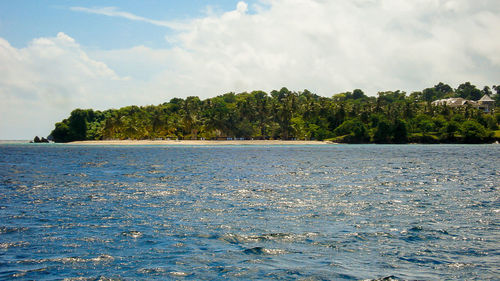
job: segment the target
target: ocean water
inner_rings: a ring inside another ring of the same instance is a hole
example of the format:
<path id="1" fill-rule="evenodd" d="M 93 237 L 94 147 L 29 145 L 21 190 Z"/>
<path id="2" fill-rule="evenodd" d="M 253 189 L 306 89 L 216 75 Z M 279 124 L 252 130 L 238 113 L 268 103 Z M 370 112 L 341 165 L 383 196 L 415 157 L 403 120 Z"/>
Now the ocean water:
<path id="1" fill-rule="evenodd" d="M 500 145 L 379 145 L 186 147 L 164 146 L 122 147 L 20 144 L 12 145 L 1 144 L 0 149 L 0 279 L 39 280 L 94 280 L 103 279 L 144 280 L 363 280 L 367 279 L 406 280 L 498 280 L 500 276 Z"/>

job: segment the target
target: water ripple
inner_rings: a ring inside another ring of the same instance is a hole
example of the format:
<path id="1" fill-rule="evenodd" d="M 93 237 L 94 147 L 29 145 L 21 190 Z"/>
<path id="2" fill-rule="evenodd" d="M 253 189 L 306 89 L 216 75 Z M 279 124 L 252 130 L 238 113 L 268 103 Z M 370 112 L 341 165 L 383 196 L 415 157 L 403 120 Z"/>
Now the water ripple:
<path id="1" fill-rule="evenodd" d="M 0 145 L 0 279 L 47 280 L 163 280 L 167 279 L 208 280 L 230 279 L 247 280 L 495 280 L 500 276 L 498 240 L 500 236 L 500 174 L 495 159 L 500 159 L 500 146 L 470 145 L 354 145 L 287 147 L 114 147 Z"/>

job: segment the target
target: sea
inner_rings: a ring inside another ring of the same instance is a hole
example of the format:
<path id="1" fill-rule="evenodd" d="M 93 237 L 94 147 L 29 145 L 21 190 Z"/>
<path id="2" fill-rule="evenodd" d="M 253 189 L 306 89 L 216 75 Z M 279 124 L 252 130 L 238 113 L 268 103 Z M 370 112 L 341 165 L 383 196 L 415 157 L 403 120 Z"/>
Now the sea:
<path id="1" fill-rule="evenodd" d="M 58 144 L 0 144 L 0 280 L 500 280 L 500 145 L 342 145 L 266 146 L 93 146 Z"/>

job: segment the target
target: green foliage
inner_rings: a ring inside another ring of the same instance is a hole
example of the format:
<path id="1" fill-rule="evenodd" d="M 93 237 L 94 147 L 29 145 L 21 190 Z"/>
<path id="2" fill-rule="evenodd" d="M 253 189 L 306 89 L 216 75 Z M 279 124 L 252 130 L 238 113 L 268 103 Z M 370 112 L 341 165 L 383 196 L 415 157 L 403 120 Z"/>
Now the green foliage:
<path id="1" fill-rule="evenodd" d="M 356 100 L 360 99 L 367 98 L 367 97 L 361 89 L 354 89 L 352 93 L 350 92 L 341 93 L 334 95 L 332 99 L 337 102 L 351 100 Z"/>
<path id="2" fill-rule="evenodd" d="M 479 100 L 482 96 L 481 90 L 477 89 L 476 86 L 470 84 L 470 82 L 467 82 L 460 85 L 459 86 L 456 91 L 459 97 L 461 97 L 465 99 L 474 100 Z"/>
<path id="3" fill-rule="evenodd" d="M 394 123 L 392 132 L 393 134 L 393 139 L 392 139 L 394 143 L 406 143 L 408 140 L 408 127 L 407 123 L 404 120 L 398 119 Z"/>
<path id="4" fill-rule="evenodd" d="M 452 94 L 453 90 L 448 84 L 445 84 L 441 82 L 438 83 L 438 84 L 434 86 L 434 90 L 439 93 L 436 99 L 438 99 L 443 98 Z"/>
<path id="5" fill-rule="evenodd" d="M 489 114 L 484 114 L 483 114 L 481 119 L 480 117 L 481 124 L 486 128 L 490 130 L 496 130 L 499 128 L 497 124 L 498 122 L 496 118 L 493 115 Z"/>
<path id="6" fill-rule="evenodd" d="M 492 89 L 496 92 L 491 96 L 495 101 L 495 103 L 496 107 L 500 107 L 500 85 L 496 85 L 498 86 L 493 86 Z"/>
<path id="7" fill-rule="evenodd" d="M 55 128 L 51 133 L 51 135 L 55 142 L 68 142 L 73 140 L 70 137 L 70 129 L 68 125 L 67 124 L 67 119 L 62 122 L 59 122 L 55 124 Z"/>
<path id="8" fill-rule="evenodd" d="M 361 143 L 369 141 L 369 137 L 368 130 L 365 124 L 364 124 L 358 119 L 352 119 L 344 122 L 338 127 L 334 131 L 335 136 L 341 136 L 350 135 L 349 140 L 352 142 Z"/>
<path id="9" fill-rule="evenodd" d="M 398 90 L 399 91 L 392 92 L 394 91 L 379 92 L 377 101 L 379 105 L 380 104 L 385 105 L 390 104 L 397 101 L 401 101 L 405 100 L 406 96 L 405 92 L 402 92 Z"/>
<path id="10" fill-rule="evenodd" d="M 500 122 L 500 113 L 486 114 L 473 106 L 461 107 L 434 106 L 430 103 L 436 99 L 458 96 L 474 98 L 493 91 L 486 87 L 482 91 L 469 83 L 464 83 L 454 90 L 448 85 L 440 83 L 433 87 L 408 95 L 401 91 L 392 91 L 380 92 L 377 97 L 368 97 L 359 89 L 335 95 L 331 98 L 321 97 L 307 90 L 300 92 L 291 91 L 284 87 L 269 94 L 262 91 L 245 92 L 237 94 L 229 93 L 203 100 L 193 96 L 184 99 L 174 98 L 160 105 L 138 106 L 129 106 L 118 109 L 112 109 L 101 112 L 88 109 L 74 109 L 68 118 L 56 123 L 51 135 L 56 142 L 68 142 L 78 140 L 121 139 L 217 139 L 234 138 L 257 139 L 294 139 L 315 140 L 332 139 L 352 143 L 374 142 L 380 143 L 435 142 L 491 142 L 491 130 L 497 130 Z M 499 96 L 500 87 L 494 86 L 491 88 L 497 93 L 494 97 Z"/>
<path id="11" fill-rule="evenodd" d="M 440 83 L 431 88 L 427 88 L 422 91 L 423 92 L 418 92 L 414 94 L 412 94 L 416 100 L 430 102 L 436 100 L 454 96 L 453 91 L 453 89 L 448 85 L 441 82 Z"/>
<path id="12" fill-rule="evenodd" d="M 355 99 L 365 98 L 366 97 L 363 91 L 359 89 L 355 89 L 352 94 L 352 98 Z"/>
<path id="13" fill-rule="evenodd" d="M 409 137 L 409 142 L 414 143 L 420 143 L 429 144 L 438 143 L 440 142 L 439 137 L 434 134 L 430 134 L 424 135 L 421 133 L 411 133 Z"/>
<path id="14" fill-rule="evenodd" d="M 465 121 L 462 125 L 461 129 L 464 137 L 464 141 L 467 143 L 481 143 L 485 141 L 486 140 L 493 138 L 493 132 L 489 131 L 483 126 L 479 123 L 475 121 L 471 120 L 467 121 Z"/>
<path id="15" fill-rule="evenodd" d="M 391 135 L 392 137 L 391 127 L 388 121 L 381 119 L 383 120 L 379 120 L 373 137 L 373 141 L 376 143 L 391 143 Z"/>
<path id="16" fill-rule="evenodd" d="M 494 137 L 496 141 L 500 141 L 500 130 L 497 130 L 493 132 L 493 137 Z"/>
<path id="17" fill-rule="evenodd" d="M 419 114 L 412 120 L 414 124 L 414 132 L 419 132 L 424 134 L 422 135 L 425 135 L 435 130 L 435 124 L 431 117 L 427 114 Z"/>
<path id="18" fill-rule="evenodd" d="M 105 115 L 98 111 L 94 111 L 91 109 L 84 110 L 80 109 L 74 109 L 71 113 L 69 118 L 55 124 L 55 129 L 50 133 L 55 142 L 66 142 L 93 139 L 100 139 L 101 134 L 101 122 L 105 119 Z"/>
<path id="19" fill-rule="evenodd" d="M 87 128 L 87 120 L 88 112 L 85 110 L 77 109 L 72 112 L 71 113 L 68 124 L 70 131 L 69 130 L 70 138 L 73 140 L 85 140 Z"/>
<path id="20" fill-rule="evenodd" d="M 454 121 L 449 121 L 444 124 L 441 128 L 439 132 L 441 141 L 446 142 L 454 142 L 456 138 L 456 136 L 460 131 L 460 125 L 458 122 Z"/>

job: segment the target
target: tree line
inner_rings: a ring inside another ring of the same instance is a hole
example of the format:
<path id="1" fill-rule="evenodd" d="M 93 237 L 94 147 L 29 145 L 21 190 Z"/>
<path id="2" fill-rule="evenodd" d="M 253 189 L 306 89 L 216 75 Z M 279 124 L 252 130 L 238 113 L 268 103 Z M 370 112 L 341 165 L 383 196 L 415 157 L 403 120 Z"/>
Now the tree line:
<path id="1" fill-rule="evenodd" d="M 195 96 L 184 98 L 174 98 L 164 104 L 144 106 L 130 106 L 102 111 L 87 109 L 74 109 L 68 118 L 56 123 L 49 137 L 56 142 L 66 142 L 82 140 L 131 139 L 221 139 L 232 138 L 243 139 L 326 140 L 349 143 L 483 143 L 500 139 L 499 133 L 500 115 L 498 108 L 500 104 L 500 86 L 486 87 L 479 89 L 467 81 L 455 89 L 444 83 L 439 83 L 433 87 L 409 94 L 399 90 L 379 92 L 376 97 L 367 96 L 363 91 L 359 89 L 334 95 L 330 98 L 317 95 L 307 90 L 296 92 L 284 88 L 267 93 L 262 91 L 236 93 L 228 93 L 203 100 Z M 496 113 L 486 113 L 470 105 L 454 108 L 443 105 L 433 105 L 431 101 L 452 97 L 460 97 L 471 100 L 479 100 L 485 93 L 496 100 Z"/>

